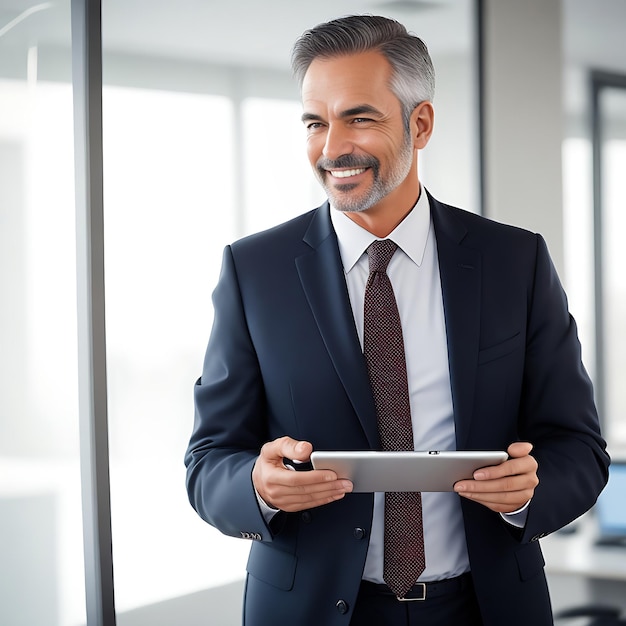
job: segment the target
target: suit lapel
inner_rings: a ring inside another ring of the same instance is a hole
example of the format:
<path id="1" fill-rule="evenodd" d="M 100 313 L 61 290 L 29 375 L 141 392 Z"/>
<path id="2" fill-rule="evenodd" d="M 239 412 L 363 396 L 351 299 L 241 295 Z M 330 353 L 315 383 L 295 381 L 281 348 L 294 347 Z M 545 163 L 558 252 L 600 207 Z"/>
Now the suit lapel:
<path id="1" fill-rule="evenodd" d="M 311 248 L 311 252 L 296 258 L 296 265 L 304 291 L 321 335 L 337 373 L 348 395 L 372 448 L 378 449 L 380 445 L 376 422 L 376 415 L 365 362 L 357 335 L 335 234 L 331 224 L 327 202 L 316 213 L 303 239 Z"/>
<path id="2" fill-rule="evenodd" d="M 446 327 L 449 363 L 456 433 L 457 448 L 462 449 L 466 446 L 471 424 L 471 417 L 473 410 L 477 360 L 479 348 L 480 324 L 481 255 L 479 251 L 460 245 L 467 233 L 465 226 L 455 218 L 450 210 L 429 196 L 437 244 Z"/>

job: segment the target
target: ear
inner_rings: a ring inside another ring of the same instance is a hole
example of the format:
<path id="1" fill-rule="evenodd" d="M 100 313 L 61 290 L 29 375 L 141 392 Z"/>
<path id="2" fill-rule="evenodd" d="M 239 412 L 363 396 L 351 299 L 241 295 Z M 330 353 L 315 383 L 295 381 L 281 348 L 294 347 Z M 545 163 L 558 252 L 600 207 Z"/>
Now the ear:
<path id="1" fill-rule="evenodd" d="M 413 141 L 414 149 L 421 149 L 426 146 L 432 134 L 434 126 L 434 108 L 431 102 L 425 100 L 415 108 L 411 116 L 411 130 Z"/>

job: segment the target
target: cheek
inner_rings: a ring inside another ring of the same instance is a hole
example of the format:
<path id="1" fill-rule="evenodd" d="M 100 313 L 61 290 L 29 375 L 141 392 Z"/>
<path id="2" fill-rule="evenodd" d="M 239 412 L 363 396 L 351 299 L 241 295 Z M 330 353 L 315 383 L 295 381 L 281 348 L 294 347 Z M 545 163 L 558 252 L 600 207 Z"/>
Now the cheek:
<path id="1" fill-rule="evenodd" d="M 384 162 L 392 159 L 399 153 L 397 143 L 394 137 L 384 133 L 371 134 L 360 136 L 358 143 L 358 150 L 362 153 L 376 157 L 379 161 Z"/>
<path id="2" fill-rule="evenodd" d="M 309 137 L 307 140 L 306 149 L 308 159 L 311 165 L 315 167 L 316 163 L 321 155 L 320 141 L 313 137 Z"/>

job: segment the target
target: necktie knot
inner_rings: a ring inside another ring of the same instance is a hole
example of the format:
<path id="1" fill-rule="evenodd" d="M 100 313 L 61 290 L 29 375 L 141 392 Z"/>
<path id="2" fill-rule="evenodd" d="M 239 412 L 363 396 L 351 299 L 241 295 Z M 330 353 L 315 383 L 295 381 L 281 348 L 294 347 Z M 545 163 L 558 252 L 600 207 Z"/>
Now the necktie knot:
<path id="1" fill-rule="evenodd" d="M 370 273 L 375 272 L 385 273 L 388 265 L 398 246 L 391 239 L 375 240 L 367 249 L 367 251 L 369 262 L 369 269 Z"/>

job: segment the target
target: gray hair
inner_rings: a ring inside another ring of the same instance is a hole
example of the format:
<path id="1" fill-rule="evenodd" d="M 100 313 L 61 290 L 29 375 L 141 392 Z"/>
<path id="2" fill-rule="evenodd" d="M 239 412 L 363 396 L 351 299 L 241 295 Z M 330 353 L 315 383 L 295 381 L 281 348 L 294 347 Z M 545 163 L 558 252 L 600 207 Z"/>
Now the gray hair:
<path id="1" fill-rule="evenodd" d="M 306 73 L 312 61 L 318 58 L 329 58 L 374 50 L 379 51 L 385 56 L 392 68 L 391 89 L 402 104 L 404 121 L 407 126 L 412 112 L 419 103 L 426 101 L 432 101 L 434 97 L 435 77 L 433 65 L 426 45 L 420 38 L 408 32 L 404 26 L 395 20 L 379 16 L 363 15 L 351 15 L 320 24 L 302 34 L 294 44 L 291 60 L 294 74 L 301 88 Z"/>

